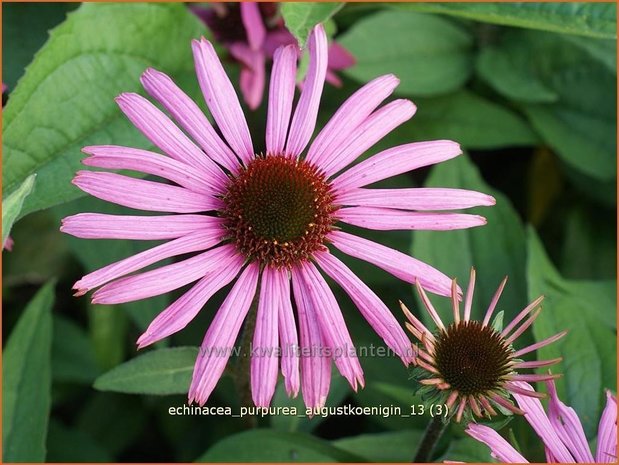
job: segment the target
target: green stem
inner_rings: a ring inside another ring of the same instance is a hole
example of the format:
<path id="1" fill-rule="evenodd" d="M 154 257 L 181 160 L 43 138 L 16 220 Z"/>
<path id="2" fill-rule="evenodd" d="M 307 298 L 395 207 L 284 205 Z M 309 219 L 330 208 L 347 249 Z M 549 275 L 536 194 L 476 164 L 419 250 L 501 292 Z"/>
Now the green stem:
<path id="1" fill-rule="evenodd" d="M 427 463 L 431 458 L 435 448 L 438 442 L 449 423 L 449 421 L 444 422 L 442 416 L 434 416 L 428 425 L 425 432 L 412 463 Z"/>
<path id="2" fill-rule="evenodd" d="M 244 326 L 241 338 L 241 351 L 239 357 L 233 371 L 233 378 L 237 390 L 240 406 L 253 406 L 253 401 L 251 391 L 250 368 L 251 370 L 251 346 L 255 329 L 256 323 L 258 300 L 258 295 L 256 295 L 249 310 Z M 257 418 L 252 415 L 248 415 L 244 417 L 245 419 L 245 424 L 248 429 L 257 427 Z"/>

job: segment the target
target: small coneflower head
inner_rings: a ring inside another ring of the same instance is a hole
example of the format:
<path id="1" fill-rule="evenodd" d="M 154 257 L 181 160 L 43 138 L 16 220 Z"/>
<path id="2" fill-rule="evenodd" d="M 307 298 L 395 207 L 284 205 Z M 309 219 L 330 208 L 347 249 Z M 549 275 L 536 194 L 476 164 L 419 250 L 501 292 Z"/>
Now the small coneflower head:
<path id="1" fill-rule="evenodd" d="M 453 315 L 453 322 L 449 324 L 444 323 L 430 301 L 423 287 L 417 282 L 416 287 L 423 304 L 436 326 L 435 332 L 430 330 L 401 303 L 402 309 L 408 320 L 406 327 L 419 342 L 414 351 L 416 356 L 412 376 L 420 385 L 418 393 L 429 403 L 448 406 L 448 416 L 454 417 L 457 422 L 471 420 L 475 417 L 492 417 L 500 412 L 507 415 L 524 413 L 522 409 L 514 405 L 511 399 L 514 394 L 537 398 L 545 396 L 537 392 L 523 389 L 518 383 L 550 380 L 560 376 L 549 374 L 521 374 L 519 370 L 549 366 L 558 363 L 561 359 L 522 362 L 518 357 L 558 340 L 567 333 L 563 332 L 517 351 L 512 344 L 534 321 L 541 310 L 540 305 L 543 297 L 536 299 L 518 314 L 513 321 L 503 328 L 503 313 L 499 312 L 490 324 L 491 319 L 507 279 L 503 280 L 494 296 L 482 321 L 470 319 L 475 281 L 475 270 L 472 269 L 466 295 L 461 299 L 456 281 L 453 280 L 451 299 Z M 464 300 L 464 310 L 461 315 L 460 300 Z"/>

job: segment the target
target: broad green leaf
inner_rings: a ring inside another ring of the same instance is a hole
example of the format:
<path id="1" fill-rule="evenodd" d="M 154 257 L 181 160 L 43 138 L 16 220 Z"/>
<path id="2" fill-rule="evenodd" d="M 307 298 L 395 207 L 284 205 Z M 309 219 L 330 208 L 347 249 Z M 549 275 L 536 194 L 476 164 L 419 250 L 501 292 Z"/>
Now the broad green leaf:
<path id="1" fill-rule="evenodd" d="M 3 49 L 2 64 L 2 81 L 9 87 L 9 91 L 14 89 L 26 66 L 31 62 L 34 55 L 48 39 L 48 31 L 64 20 L 68 11 L 76 8 L 79 4 L 71 3 L 29 3 L 7 2 L 2 8 L 2 42 L 8 45 Z"/>
<path id="2" fill-rule="evenodd" d="M 2 422 L 3 444 L 3 462 L 45 462 L 46 450 L 45 446 L 51 402 L 51 360 L 52 326 L 51 310 L 54 300 L 54 283 L 48 283 L 38 291 L 34 298 L 30 301 L 10 335 L 3 353 L 3 409 Z"/>
<path id="3" fill-rule="evenodd" d="M 465 30 L 449 21 L 437 16 L 398 11 L 384 11 L 359 21 L 344 34 L 338 38 L 338 42 L 349 50 L 356 59 L 356 65 L 343 72 L 349 76 L 361 82 L 366 82 L 383 74 L 394 73 L 400 80 L 398 93 L 419 96 L 429 96 L 447 93 L 461 87 L 468 78 L 472 69 L 472 38 Z"/>
<path id="4" fill-rule="evenodd" d="M 616 4 L 612 2 L 591 3 L 587 2 L 462 2 L 447 3 L 443 2 L 419 3 L 405 3 L 393 4 L 394 8 L 445 14 L 458 16 L 479 21 L 502 25 L 544 30 L 548 31 L 602 38 L 616 38 Z"/>
<path id="5" fill-rule="evenodd" d="M 496 198 L 496 206 L 466 210 L 467 213 L 475 213 L 486 217 L 487 224 L 480 227 L 461 230 L 441 232 L 429 231 L 414 231 L 413 237 L 412 255 L 437 268 L 450 277 L 455 277 L 464 290 L 468 283 L 471 266 L 475 267 L 477 274 L 472 314 L 474 318 L 482 318 L 498 286 L 505 275 L 509 275 L 509 279 L 498 305 L 496 311 L 505 311 L 505 322 L 509 321 L 527 304 L 525 273 L 526 239 L 522 223 L 508 198 L 485 183 L 476 167 L 471 162 L 465 154 L 455 159 L 435 166 L 426 183 L 426 187 L 442 187 L 470 189 L 492 195 Z M 447 322 L 452 320 L 449 303 L 449 299 L 436 299 L 432 301 L 443 310 Z M 427 317 L 426 312 L 422 311 L 423 318 Z"/>
<path id="6" fill-rule="evenodd" d="M 85 383 L 91 383 L 100 372 L 95 356 L 92 344 L 87 334 L 81 327 L 71 320 L 65 317 L 59 315 L 55 315 L 53 321 L 52 364 L 52 373 L 54 381 Z"/>
<path id="7" fill-rule="evenodd" d="M 284 19 L 287 29 L 294 35 L 298 42 L 300 47 L 304 47 L 311 31 L 314 26 L 319 23 L 323 23 L 330 19 L 333 15 L 343 7 L 344 3 L 340 2 L 327 2 L 323 3 L 307 2 L 294 2 L 288 3 L 286 2 L 281 4 L 281 13 Z"/>
<path id="8" fill-rule="evenodd" d="M 138 356 L 120 365 L 101 376 L 95 381 L 94 387 L 99 390 L 138 394 L 187 394 L 194 366 L 198 353 L 198 349 L 194 347 L 180 347 L 154 350 Z"/>
<path id="9" fill-rule="evenodd" d="M 201 35 L 204 29 L 183 4 L 156 3 L 85 3 L 77 10 L 68 15 L 68 19 L 50 33 L 50 38 L 38 53 L 11 96 L 4 112 L 3 131 L 3 197 L 10 195 L 33 173 L 38 173 L 37 190 L 26 201 L 21 215 L 68 201 L 84 194 L 69 182 L 80 166 L 81 147 L 93 144 L 112 144 L 143 147 L 150 147 L 145 139 L 124 117 L 114 102 L 114 97 L 122 92 L 140 91 L 139 75 L 150 65 L 177 78 L 193 73 L 190 40 Z"/>
<path id="10" fill-rule="evenodd" d="M 360 456 L 371 462 L 399 462 L 403 463 L 411 461 L 424 433 L 423 430 L 412 430 L 408 430 L 370 434 L 363 434 L 332 441 L 333 445 L 338 448 Z"/>
<path id="11" fill-rule="evenodd" d="M 590 56 L 606 66 L 609 71 L 616 75 L 617 73 L 617 44 L 616 40 L 598 39 L 567 35 L 562 37 L 569 42 L 586 51 Z"/>
<path id="12" fill-rule="evenodd" d="M 478 70 L 481 76 L 498 91 L 508 97 L 523 103 L 523 109 L 533 126 L 566 163 L 587 175 L 604 181 L 616 178 L 616 73 L 611 72 L 603 62 L 592 57 L 591 53 L 581 45 L 555 34 L 532 31 L 521 31 L 513 30 L 506 33 L 499 44 L 482 51 L 478 64 Z"/>
<path id="13" fill-rule="evenodd" d="M 467 149 L 485 149 L 524 145 L 533 145 L 539 140 L 525 120 L 507 108 L 467 90 L 462 90 L 451 94 L 434 98 L 421 98 L 414 100 L 418 108 L 416 115 L 406 125 L 410 130 L 411 138 L 415 140 L 450 139 L 455 140 Z"/>
<path id="14" fill-rule="evenodd" d="M 336 448 L 327 442 L 306 434 L 277 431 L 262 429 L 256 429 L 229 436 L 211 447 L 206 453 L 196 460 L 196 462 L 336 462 L 359 462 L 364 461 L 358 455 Z"/>
<path id="15" fill-rule="evenodd" d="M 26 178 L 25 180 L 16 190 L 6 197 L 3 197 L 2 206 L 2 246 L 4 244 L 14 223 L 19 215 L 22 209 L 24 201 L 32 191 L 35 183 L 36 173 Z"/>
<path id="16" fill-rule="evenodd" d="M 594 436 L 603 406 L 605 388 L 616 389 L 617 362 L 616 341 L 616 283 L 569 281 L 562 278 L 552 264 L 534 230 L 530 229 L 528 233 L 528 260 L 527 267 L 529 298 L 542 294 L 546 296 L 543 311 L 533 325 L 534 338 L 539 342 L 565 329 L 569 333 L 562 339 L 537 351 L 537 359 L 564 358 L 561 363 L 552 367 L 552 373 L 563 373 L 563 377 L 557 384 L 559 395 L 563 402 L 575 409 L 583 423 L 584 429 L 590 439 Z"/>
<path id="17" fill-rule="evenodd" d="M 89 331 L 95 356 L 99 366 L 103 370 L 108 370 L 120 364 L 125 358 L 127 349 L 126 346 L 126 340 L 129 327 L 127 315 L 123 311 L 121 307 L 117 306 L 99 305 L 89 304 L 88 309 Z"/>

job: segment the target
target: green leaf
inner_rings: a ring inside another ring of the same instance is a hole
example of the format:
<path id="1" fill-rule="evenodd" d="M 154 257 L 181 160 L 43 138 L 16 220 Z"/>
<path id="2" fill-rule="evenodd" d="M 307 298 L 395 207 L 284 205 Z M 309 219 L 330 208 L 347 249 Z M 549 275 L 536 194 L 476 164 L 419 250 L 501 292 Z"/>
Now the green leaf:
<path id="1" fill-rule="evenodd" d="M 331 445 L 327 442 L 306 434 L 285 432 L 262 429 L 256 429 L 227 437 L 210 448 L 206 453 L 196 460 L 196 462 L 336 462 L 360 462 L 364 461 L 358 455 L 341 450 Z"/>
<path id="2" fill-rule="evenodd" d="M 537 144 L 538 138 L 525 120 L 507 108 L 484 98 L 467 90 L 462 90 L 451 94 L 434 98 L 421 98 L 414 100 L 418 107 L 417 115 L 405 126 L 410 128 L 410 133 L 415 140 L 449 139 L 457 141 L 464 147 L 468 149 L 485 149 Z"/>
<path id="3" fill-rule="evenodd" d="M 564 377 L 557 385 L 560 399 L 578 413 L 588 437 L 594 436 L 604 403 L 604 388 L 616 389 L 617 364 L 616 351 L 616 283 L 568 281 L 562 278 L 552 264 L 534 230 L 530 229 L 528 233 L 528 262 L 527 266 L 529 298 L 545 295 L 545 308 L 533 325 L 535 340 L 540 341 L 564 330 L 568 330 L 568 335 L 556 342 L 537 351 L 538 360 L 564 357 L 561 363 L 552 367 L 553 373 L 563 373 Z"/>
<path id="4" fill-rule="evenodd" d="M 88 309 L 89 331 L 96 359 L 101 369 L 108 370 L 118 365 L 125 359 L 126 353 L 126 338 L 128 330 L 128 319 L 121 307 L 102 305 L 95 305 L 89 304 Z"/>
<path id="5" fill-rule="evenodd" d="M 374 434 L 362 434 L 357 436 L 349 437 L 332 441 L 333 445 L 338 448 L 361 456 L 365 459 L 371 462 L 401 462 L 403 463 L 411 461 L 423 435 L 423 431 L 419 430 L 403 430 L 405 431 L 386 432 Z"/>
<path id="6" fill-rule="evenodd" d="M 319 23 L 323 23 L 328 20 L 345 5 L 341 2 L 327 2 L 323 3 L 305 2 L 296 2 L 288 3 L 286 2 L 281 4 L 280 10 L 285 22 L 286 27 L 294 35 L 298 42 L 300 47 L 304 47 L 311 31 L 314 26 Z"/>
<path id="7" fill-rule="evenodd" d="M 113 100 L 121 92 L 140 91 L 139 76 L 150 65 L 179 78 L 192 73 L 190 39 L 200 36 L 204 29 L 183 4 L 157 3 L 85 3 L 76 11 L 68 15 L 68 19 L 50 33 L 50 38 L 38 53 L 11 96 L 4 112 L 3 131 L 3 194 L 5 198 L 16 190 L 32 173 L 38 173 L 37 190 L 25 202 L 22 215 L 76 198 L 84 194 L 69 182 L 79 167 L 81 147 L 91 144 L 112 144 L 142 147 L 150 147 L 145 139 L 124 117 Z"/>
<path id="8" fill-rule="evenodd" d="M 603 62 L 593 57 L 588 49 L 559 35 L 532 31 L 514 31 L 506 32 L 499 45 L 482 50 L 478 64 L 478 70 L 481 76 L 499 92 L 511 99 L 518 100 L 524 104 L 522 108 L 533 126 L 566 163 L 583 173 L 601 180 L 607 180 L 616 178 L 616 73 L 611 72 Z"/>
<path id="9" fill-rule="evenodd" d="M 51 402 L 51 361 L 52 323 L 51 310 L 54 300 L 54 283 L 48 283 L 38 291 L 34 298 L 30 301 L 8 339 L 3 357 L 3 412 L 2 420 L 3 446 L 3 462 L 45 462 L 46 450 L 45 446 Z"/>
<path id="10" fill-rule="evenodd" d="M 394 73 L 401 81 L 398 92 L 418 96 L 428 96 L 447 93 L 461 87 L 469 77 L 472 69 L 472 38 L 466 31 L 451 22 L 437 16 L 398 11 L 384 11 L 359 21 L 344 34 L 338 38 L 338 42 L 352 53 L 356 60 L 356 65 L 344 71 L 349 76 L 362 82 L 366 82 L 382 74 Z"/>
<path id="11" fill-rule="evenodd" d="M 487 225 L 463 230 L 441 232 L 429 231 L 414 231 L 413 237 L 412 255 L 437 268 L 448 276 L 457 278 L 459 284 L 464 288 L 468 284 L 471 265 L 476 268 L 477 276 L 472 314 L 474 318 L 482 318 L 502 278 L 508 273 L 509 279 L 497 307 L 497 312 L 503 310 L 505 314 L 505 321 L 509 322 L 526 304 L 526 286 L 525 275 L 526 239 L 523 226 L 518 215 L 506 196 L 490 187 L 481 177 L 478 170 L 465 155 L 435 166 L 426 183 L 426 187 L 444 187 L 469 189 L 493 195 L 497 201 L 495 206 L 470 209 L 466 213 L 475 213 L 487 217 Z M 449 322 L 452 318 L 448 299 L 433 299 L 434 304 L 440 307 Z M 426 312 L 421 312 L 423 316 L 427 317 Z"/>
<path id="12" fill-rule="evenodd" d="M 548 31 L 602 38 L 616 38 L 616 4 L 612 2 L 597 3 L 579 2 L 460 2 L 451 3 L 433 2 L 431 3 L 401 3 L 391 5 L 395 8 L 452 15 L 494 24 L 544 30 Z"/>
<path id="13" fill-rule="evenodd" d="M 59 315 L 54 315 L 53 322 L 52 365 L 52 374 L 55 381 L 86 383 L 91 383 L 100 372 L 95 356 L 92 344 L 87 334 L 81 327 L 71 320 Z"/>
<path id="14" fill-rule="evenodd" d="M 2 246 L 4 244 L 14 223 L 22 210 L 23 204 L 28 195 L 32 192 L 35 183 L 36 173 L 26 178 L 22 184 L 14 191 L 6 197 L 3 197 L 2 206 Z"/>
<path id="15" fill-rule="evenodd" d="M 88 434 L 77 429 L 69 428 L 57 421 L 51 420 L 47 440 L 48 453 L 47 462 L 63 462 L 67 463 L 84 462 L 114 462 L 113 457 Z"/>
<path id="16" fill-rule="evenodd" d="M 458 461 L 456 462 L 479 463 L 491 463 L 490 449 L 486 445 L 470 437 L 464 437 L 464 438 L 451 441 L 447 450 L 441 457 L 436 459 L 436 462 L 440 462 L 444 463 Z"/>
<path id="17" fill-rule="evenodd" d="M 178 348 L 167 348 L 150 351 L 118 366 L 98 378 L 94 383 L 94 387 L 99 390 L 138 394 L 154 394 L 158 395 L 175 394 L 187 394 L 198 351 L 196 347 L 180 347 Z"/>

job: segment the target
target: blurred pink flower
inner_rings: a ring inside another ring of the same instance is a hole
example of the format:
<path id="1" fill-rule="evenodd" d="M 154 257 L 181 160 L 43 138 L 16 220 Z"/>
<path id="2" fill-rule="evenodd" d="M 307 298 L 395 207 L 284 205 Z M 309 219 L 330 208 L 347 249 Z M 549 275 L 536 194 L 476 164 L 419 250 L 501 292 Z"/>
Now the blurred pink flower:
<path id="1" fill-rule="evenodd" d="M 218 128 L 217 132 L 197 106 L 167 75 L 150 68 L 140 78 L 147 92 L 163 106 L 184 130 L 179 129 L 160 109 L 138 94 L 124 93 L 116 99 L 122 111 L 148 139 L 168 156 L 140 149 L 117 146 L 85 146 L 84 165 L 109 169 L 126 169 L 159 176 L 175 184 L 161 183 L 108 172 L 79 171 L 72 183 L 93 196 L 131 208 L 177 214 L 164 216 L 124 216 L 84 213 L 64 218 L 61 230 L 78 237 L 170 241 L 86 275 L 73 286 L 79 296 L 97 287 L 92 303 L 113 304 L 148 298 L 199 282 L 157 316 L 137 343 L 143 348 L 182 329 L 194 318 L 211 296 L 238 277 L 206 333 L 196 364 L 188 398 L 205 404 L 219 379 L 259 287 L 259 295 L 251 365 L 252 398 L 257 406 L 269 405 L 276 385 L 279 354 L 272 349 L 281 348 L 281 367 L 288 395 L 296 395 L 301 385 L 306 406 L 323 406 L 330 386 L 332 360 L 354 389 L 364 384 L 363 373 L 337 301 L 317 266 L 341 286 L 373 328 L 406 365 L 411 361 L 411 345 L 391 311 L 346 265 L 328 251 L 328 244 L 346 254 L 370 262 L 408 283 L 419 281 L 430 291 L 445 295 L 450 293 L 450 279 L 432 267 L 398 251 L 336 228 L 337 221 L 375 230 L 449 230 L 484 225 L 486 219 L 476 215 L 434 212 L 495 204 L 493 197 L 472 191 L 439 188 L 367 189 L 363 186 L 418 168 L 447 160 L 462 154 L 459 144 L 445 140 L 410 143 L 382 151 L 346 170 L 358 157 L 415 113 L 415 105 L 401 98 L 378 108 L 400 82 L 393 74 L 378 77 L 349 97 L 314 139 L 302 159 L 315 128 L 327 67 L 328 41 L 322 25 L 313 30 L 309 39 L 310 62 L 306 81 L 293 113 L 297 54 L 295 45 L 282 46 L 275 52 L 266 125 L 266 155 L 257 155 L 237 96 L 211 43 L 204 39 L 192 43 L 198 81 Z M 196 256 L 132 276 L 125 276 L 167 258 L 195 252 Z M 297 310 L 298 330 L 291 300 L 291 286 Z"/>
<path id="2" fill-rule="evenodd" d="M 550 399 L 547 414 L 539 400 L 525 395 L 513 394 L 519 405 L 525 412 L 525 418 L 533 428 L 545 445 L 547 463 L 617 463 L 617 398 L 608 391 L 606 393 L 606 406 L 599 421 L 596 454 L 594 459 L 592 454 L 580 420 L 573 408 L 567 406 L 558 398 L 554 382 L 547 382 Z M 474 438 L 490 447 L 492 456 L 504 463 L 523 463 L 528 462 L 517 450 L 493 429 L 487 426 L 478 424 L 469 424 L 466 432 Z M 526 383 L 520 382 L 519 387 L 526 391 L 533 391 L 532 387 Z"/>
<path id="3" fill-rule="evenodd" d="M 297 45 L 297 40 L 285 27 L 283 19 L 278 16 L 278 3 L 238 2 L 240 3 L 215 3 L 209 8 L 193 4 L 188 7 L 212 30 L 216 40 L 225 46 L 233 58 L 241 63 L 240 88 L 246 103 L 253 111 L 261 105 L 265 85 L 265 65 L 267 60 L 272 60 L 276 49 L 283 45 Z M 329 47 L 326 81 L 338 87 L 342 84 L 336 72 L 355 65 L 354 57 L 343 47 L 334 42 Z M 296 47 L 299 57 L 302 51 Z"/>

